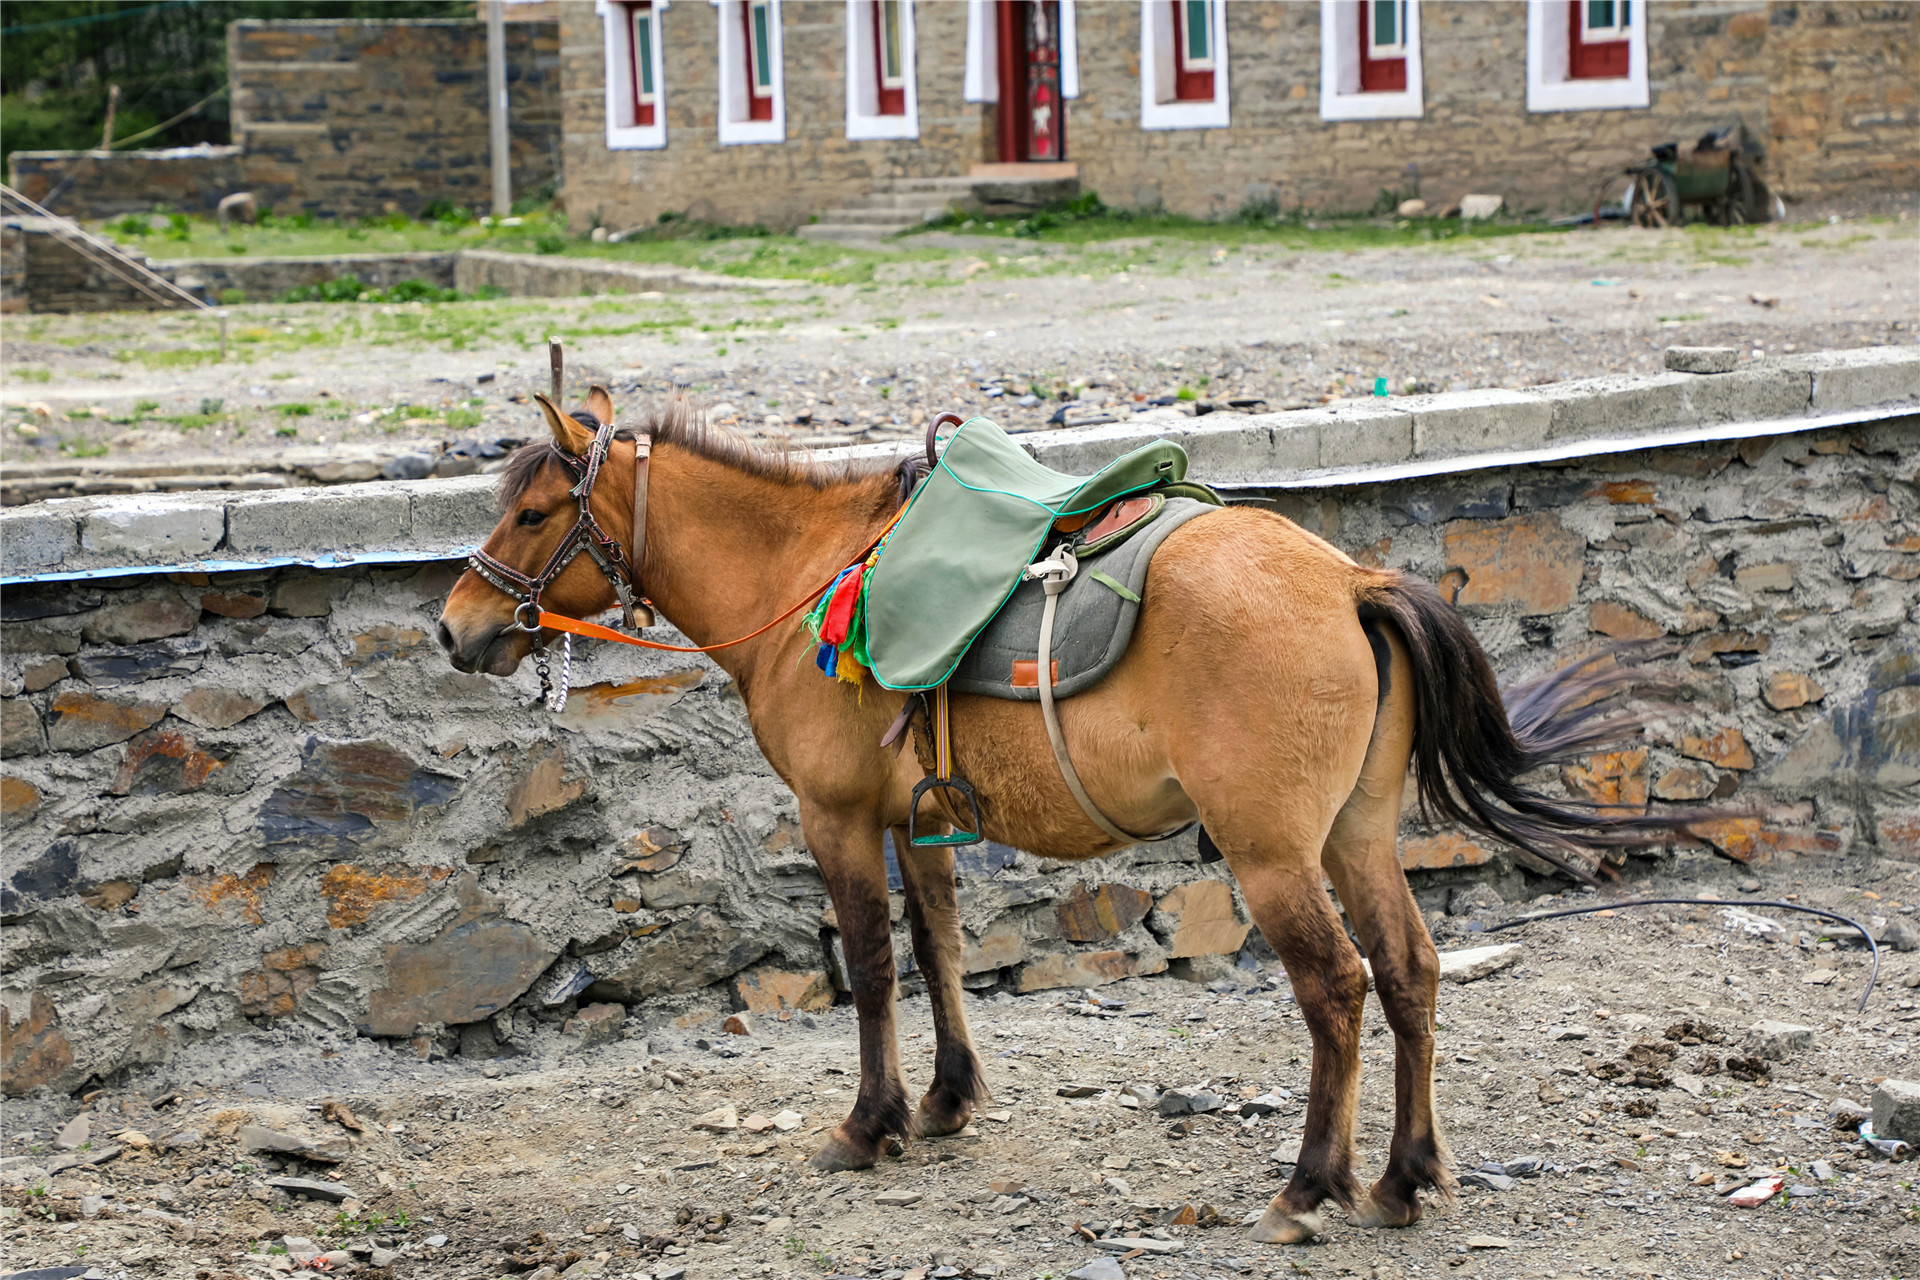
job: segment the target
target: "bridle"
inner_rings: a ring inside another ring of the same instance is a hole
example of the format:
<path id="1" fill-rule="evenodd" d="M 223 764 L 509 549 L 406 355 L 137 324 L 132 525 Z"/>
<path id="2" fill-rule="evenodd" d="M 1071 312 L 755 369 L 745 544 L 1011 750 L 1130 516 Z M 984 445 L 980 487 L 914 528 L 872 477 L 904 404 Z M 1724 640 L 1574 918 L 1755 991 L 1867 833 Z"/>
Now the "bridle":
<path id="1" fill-rule="evenodd" d="M 651 454 L 650 436 L 635 433 L 634 517 L 631 554 L 604 529 L 591 511 L 592 492 L 607 459 L 617 429 L 612 421 L 600 423 L 589 414 L 584 422 L 577 413 L 571 416 L 584 427 L 590 421 L 597 430 L 583 457 L 556 450 L 557 461 L 575 481 L 569 492 L 578 502 L 577 519 L 536 575 L 529 576 L 479 548 L 468 559 L 470 569 L 516 602 L 512 625 L 531 636 L 536 669 L 541 682 L 541 698 L 556 715 L 565 708 L 571 661 L 571 635 L 562 631 L 562 671 L 557 689 L 552 678 L 543 634 L 542 594 L 584 550 L 591 557 L 611 585 L 621 607 L 624 626 L 637 631 L 655 622 L 641 587 L 641 573 L 645 562 L 647 473 Z"/>

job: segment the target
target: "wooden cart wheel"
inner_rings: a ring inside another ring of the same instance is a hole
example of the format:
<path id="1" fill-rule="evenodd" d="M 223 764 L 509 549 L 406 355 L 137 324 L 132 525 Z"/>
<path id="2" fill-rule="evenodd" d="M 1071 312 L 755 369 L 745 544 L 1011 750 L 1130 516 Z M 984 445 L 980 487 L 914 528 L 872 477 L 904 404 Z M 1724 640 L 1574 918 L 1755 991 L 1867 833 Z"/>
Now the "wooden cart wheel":
<path id="1" fill-rule="evenodd" d="M 1756 201 L 1753 175 L 1749 169 L 1736 161 L 1732 166 L 1727 189 L 1722 200 L 1720 223 L 1727 226 L 1744 225 L 1753 220 Z"/>
<path id="2" fill-rule="evenodd" d="M 1662 170 L 1654 169 L 1635 175 L 1634 200 L 1632 219 L 1635 225 L 1648 228 L 1663 228 L 1680 225 L 1682 221 L 1679 193 L 1674 179 Z"/>

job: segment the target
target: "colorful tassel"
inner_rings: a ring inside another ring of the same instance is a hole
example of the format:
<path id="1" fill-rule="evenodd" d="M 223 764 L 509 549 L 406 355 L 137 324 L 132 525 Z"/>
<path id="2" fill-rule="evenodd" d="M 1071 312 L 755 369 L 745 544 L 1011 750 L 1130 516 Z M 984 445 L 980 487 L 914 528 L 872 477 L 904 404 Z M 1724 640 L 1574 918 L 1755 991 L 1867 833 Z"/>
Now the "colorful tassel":
<path id="1" fill-rule="evenodd" d="M 823 642 L 841 645 L 847 640 L 854 617 L 855 609 L 860 600 L 865 565 L 857 565 L 841 575 L 829 593 L 830 602 L 823 618 L 820 635 Z"/>

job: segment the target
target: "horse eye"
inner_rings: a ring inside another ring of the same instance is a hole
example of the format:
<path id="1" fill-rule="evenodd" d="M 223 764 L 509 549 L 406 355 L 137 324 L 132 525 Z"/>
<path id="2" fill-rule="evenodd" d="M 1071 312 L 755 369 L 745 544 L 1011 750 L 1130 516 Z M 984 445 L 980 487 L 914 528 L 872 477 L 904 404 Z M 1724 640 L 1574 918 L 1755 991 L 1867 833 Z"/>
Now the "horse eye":
<path id="1" fill-rule="evenodd" d="M 517 523 L 522 526 L 531 527 L 540 525 L 546 518 L 546 513 L 535 509 L 526 509 L 520 513 Z"/>

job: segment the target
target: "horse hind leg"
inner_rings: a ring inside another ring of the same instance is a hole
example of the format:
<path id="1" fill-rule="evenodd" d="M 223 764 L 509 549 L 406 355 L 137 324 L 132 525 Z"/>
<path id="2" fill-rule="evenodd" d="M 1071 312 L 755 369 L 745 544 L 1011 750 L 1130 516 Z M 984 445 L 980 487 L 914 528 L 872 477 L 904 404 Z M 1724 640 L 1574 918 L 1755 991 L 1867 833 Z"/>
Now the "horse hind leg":
<path id="1" fill-rule="evenodd" d="M 1358 1215 L 1363 1225 L 1403 1227 L 1417 1222 L 1423 1211 L 1419 1193 L 1428 1189 L 1450 1196 L 1455 1186 L 1433 1102 L 1434 1031 L 1438 980 L 1437 954 L 1397 857 L 1397 835 L 1415 723 L 1411 672 L 1400 637 L 1381 627 L 1371 632 L 1391 655 L 1383 697 L 1360 780 L 1336 817 L 1321 858 L 1369 958 L 1383 1012 L 1395 1036 L 1395 1120 L 1387 1167 Z"/>
<path id="2" fill-rule="evenodd" d="M 895 826 L 892 835 L 902 879 L 914 953 L 927 982 L 936 1042 L 933 1083 L 921 1100 L 913 1121 L 916 1133 L 935 1137 L 957 1132 L 969 1124 L 974 1106 L 988 1097 L 981 1065 L 974 1047 L 963 1007 L 962 941 L 954 871 L 954 853 L 951 847 L 912 847 L 905 826 Z"/>

